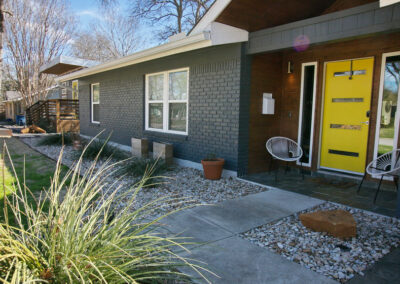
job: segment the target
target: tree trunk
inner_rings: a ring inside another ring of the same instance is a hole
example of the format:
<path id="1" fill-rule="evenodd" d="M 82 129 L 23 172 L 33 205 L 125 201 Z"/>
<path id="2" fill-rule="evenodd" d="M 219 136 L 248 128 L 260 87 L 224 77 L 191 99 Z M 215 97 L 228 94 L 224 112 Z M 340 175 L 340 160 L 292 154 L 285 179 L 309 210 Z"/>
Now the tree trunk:
<path id="1" fill-rule="evenodd" d="M 3 20 L 3 0 L 0 0 L 0 119 L 4 119 L 5 117 L 5 106 L 3 102 L 4 101 L 4 97 L 2 85 L 3 71 L 3 49 L 2 51 L 3 45 L 3 35 L 4 29 Z"/>

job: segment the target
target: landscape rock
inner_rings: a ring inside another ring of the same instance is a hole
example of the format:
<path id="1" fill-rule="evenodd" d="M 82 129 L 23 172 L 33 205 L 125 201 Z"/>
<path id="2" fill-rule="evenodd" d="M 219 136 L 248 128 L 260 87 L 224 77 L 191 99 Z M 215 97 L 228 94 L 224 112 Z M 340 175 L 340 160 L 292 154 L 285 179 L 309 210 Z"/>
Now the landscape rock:
<path id="1" fill-rule="evenodd" d="M 254 228 L 239 235 L 243 238 L 259 246 L 267 248 L 281 255 L 291 261 L 301 264 L 307 268 L 343 283 L 352 278 L 357 274 L 362 275 L 364 270 L 371 266 L 382 257 L 400 245 L 400 219 L 393 218 L 342 205 L 327 202 L 316 207 L 305 210 L 301 213 L 332 210 L 343 210 L 351 213 L 357 223 L 357 235 L 352 238 L 342 239 L 331 236 L 324 232 L 315 232 L 304 226 L 299 219 L 299 214 L 294 214 L 283 219 Z M 282 248 L 278 247 L 277 243 L 281 244 Z"/>
<path id="2" fill-rule="evenodd" d="M 356 223 L 352 214 L 346 211 L 342 210 L 330 210 L 328 211 L 319 211 L 310 213 L 300 214 L 299 218 L 304 226 L 318 232 L 326 232 L 330 234 L 335 237 L 342 238 L 348 238 L 355 237 L 357 232 L 356 227 Z"/>

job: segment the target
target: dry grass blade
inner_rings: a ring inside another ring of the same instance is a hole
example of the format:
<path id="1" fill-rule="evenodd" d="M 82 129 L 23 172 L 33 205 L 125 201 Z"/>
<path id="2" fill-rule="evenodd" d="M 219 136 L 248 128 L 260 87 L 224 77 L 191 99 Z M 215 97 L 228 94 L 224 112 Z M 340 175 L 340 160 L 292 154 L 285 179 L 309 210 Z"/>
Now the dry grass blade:
<path id="1" fill-rule="evenodd" d="M 208 282 L 203 272 L 212 273 L 200 265 L 175 253 L 175 249 L 186 249 L 181 237 L 163 237 L 156 233 L 157 226 L 161 226 L 161 220 L 173 212 L 151 220 L 148 219 L 160 203 L 168 202 L 168 198 L 156 200 L 138 208 L 136 202 L 137 194 L 148 181 L 155 167 L 148 167 L 141 181 L 127 191 L 122 192 L 118 179 L 114 179 L 116 164 L 109 159 L 100 166 L 96 164 L 101 154 L 96 156 L 89 168 L 82 168 L 84 150 L 71 169 L 64 174 L 61 168 L 62 150 L 50 186 L 42 196 L 32 203 L 31 192 L 24 182 L 17 181 L 13 193 L 6 197 L 9 218 L 17 220 L 15 227 L 5 223 L 0 225 L 0 280 L 5 283 L 38 282 L 67 283 L 156 283 L 164 279 L 188 281 L 189 276 L 177 269 L 182 266 L 190 267 Z M 114 205 L 122 202 L 126 205 L 119 212 L 115 211 Z"/>

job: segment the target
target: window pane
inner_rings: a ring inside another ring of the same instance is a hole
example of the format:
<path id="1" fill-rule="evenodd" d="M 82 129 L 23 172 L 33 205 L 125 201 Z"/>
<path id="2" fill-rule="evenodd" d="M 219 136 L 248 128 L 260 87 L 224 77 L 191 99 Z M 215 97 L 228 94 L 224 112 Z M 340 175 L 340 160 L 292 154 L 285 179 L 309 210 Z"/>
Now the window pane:
<path id="1" fill-rule="evenodd" d="M 312 136 L 311 138 L 311 130 L 313 126 L 311 125 L 312 119 L 313 93 L 314 95 L 314 82 L 315 66 L 311 65 L 309 66 L 305 66 L 303 70 L 304 74 L 303 89 L 303 95 L 302 118 L 301 133 L 300 140 L 301 146 L 303 150 L 303 155 L 301 158 L 302 163 L 310 163 L 310 148 Z"/>
<path id="2" fill-rule="evenodd" d="M 96 84 L 92 86 L 93 88 L 93 102 L 98 103 L 99 101 L 100 92 L 99 89 L 99 84 Z"/>
<path id="3" fill-rule="evenodd" d="M 72 84 L 72 99 L 76 99 L 77 101 L 78 97 L 78 91 L 79 93 L 78 85 L 78 81 L 73 81 Z"/>
<path id="4" fill-rule="evenodd" d="M 397 106 L 399 86 L 400 74 L 400 56 L 387 57 L 385 66 L 384 85 L 383 95 L 382 99 L 381 118 L 380 129 L 379 133 L 378 154 L 379 155 L 392 151 L 394 143 L 395 121 Z"/>
<path id="5" fill-rule="evenodd" d="M 169 130 L 179 131 L 186 132 L 186 103 L 170 103 L 169 106 Z"/>
<path id="6" fill-rule="evenodd" d="M 179 72 L 170 73 L 169 75 L 169 100 L 186 100 L 187 98 L 187 71 L 181 71 Z"/>
<path id="7" fill-rule="evenodd" d="M 100 108 L 99 104 L 93 104 L 93 121 L 99 122 L 100 121 L 99 116 L 99 106 Z"/>
<path id="8" fill-rule="evenodd" d="M 158 100 L 162 100 L 163 98 L 163 83 L 164 75 L 162 74 L 158 75 L 156 75 L 150 76 L 148 78 L 149 98 L 150 101 Z"/>
<path id="9" fill-rule="evenodd" d="M 150 128 L 163 129 L 163 104 L 161 103 L 152 103 L 154 104 L 149 104 L 149 126 Z"/>

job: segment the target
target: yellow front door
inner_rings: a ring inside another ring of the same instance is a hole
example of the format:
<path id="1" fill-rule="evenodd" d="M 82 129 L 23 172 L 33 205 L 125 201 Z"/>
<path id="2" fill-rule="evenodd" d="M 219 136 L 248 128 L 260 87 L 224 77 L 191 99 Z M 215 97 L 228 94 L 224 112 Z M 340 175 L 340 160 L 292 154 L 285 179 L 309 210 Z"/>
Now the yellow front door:
<path id="1" fill-rule="evenodd" d="M 327 63 L 326 67 L 325 82 L 325 91 L 323 111 L 323 120 L 320 167 L 358 173 L 364 173 L 366 161 L 367 144 L 369 127 L 369 115 L 373 74 L 373 58 L 361 59 Z"/>

